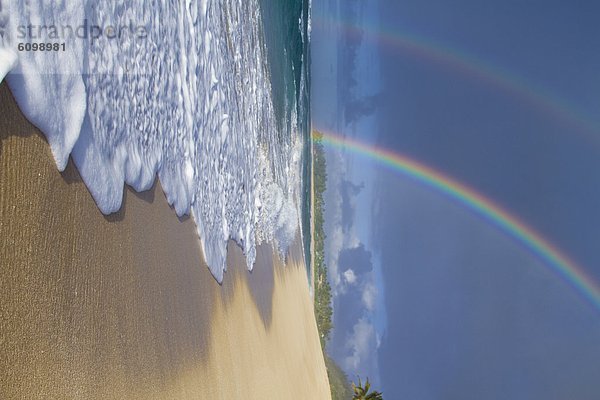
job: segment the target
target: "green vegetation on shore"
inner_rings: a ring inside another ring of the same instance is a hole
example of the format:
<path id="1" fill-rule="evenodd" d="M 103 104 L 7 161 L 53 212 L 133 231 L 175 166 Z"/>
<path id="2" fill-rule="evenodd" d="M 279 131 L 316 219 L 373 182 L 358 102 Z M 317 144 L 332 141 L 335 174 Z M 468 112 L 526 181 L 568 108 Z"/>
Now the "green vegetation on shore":
<path id="1" fill-rule="evenodd" d="M 348 378 L 341 368 L 327 355 L 325 347 L 333 326 L 332 319 L 332 296 L 327 267 L 325 263 L 324 244 L 326 236 L 324 230 L 324 201 L 323 196 L 326 189 L 327 169 L 325 154 L 321 140 L 322 135 L 318 132 L 314 132 L 313 139 L 313 155 L 314 203 L 314 250 L 314 285 L 314 302 L 317 325 L 325 359 L 333 400 L 343 400 L 352 399 L 353 393 Z"/>
<path id="2" fill-rule="evenodd" d="M 314 241 L 314 284 L 314 295 L 315 313 L 322 347 L 324 348 L 332 328 L 332 300 L 331 287 L 328 278 L 328 271 L 325 263 L 324 248 L 324 244 L 326 236 L 324 230 L 324 201 L 323 196 L 326 189 L 327 173 L 327 168 L 324 150 L 320 140 L 320 136 L 318 133 L 314 135 L 313 152 L 313 160 L 314 200 Z"/>
<path id="3" fill-rule="evenodd" d="M 313 233 L 314 253 L 314 281 L 313 285 L 315 314 L 329 380 L 332 400 L 371 399 L 375 400 L 382 399 L 381 393 L 377 391 L 370 391 L 370 384 L 367 377 L 364 387 L 359 377 L 358 384 L 351 383 L 345 373 L 326 352 L 326 344 L 333 326 L 332 319 L 332 294 L 328 276 L 328 271 L 325 261 L 324 245 L 326 237 L 324 230 L 324 201 L 323 196 L 326 190 L 327 178 L 327 165 L 322 140 L 322 133 L 313 130 L 313 169 L 312 173 L 314 188 L 314 229 Z"/>
<path id="4" fill-rule="evenodd" d="M 347 376 L 343 370 L 324 352 L 326 366 L 330 385 L 331 395 L 333 400 L 348 400 L 353 399 L 353 392 Z"/>

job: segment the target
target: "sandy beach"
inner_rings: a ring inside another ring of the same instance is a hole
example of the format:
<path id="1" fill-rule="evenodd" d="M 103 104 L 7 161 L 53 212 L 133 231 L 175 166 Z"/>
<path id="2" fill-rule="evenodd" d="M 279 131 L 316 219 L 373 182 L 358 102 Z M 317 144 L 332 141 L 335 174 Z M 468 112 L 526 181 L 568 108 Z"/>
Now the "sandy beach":
<path id="1" fill-rule="evenodd" d="M 245 270 L 245 260 L 238 247 L 230 242 L 227 272 L 222 287 L 214 280 L 203 261 L 193 220 L 177 217 L 166 201 L 159 185 L 140 195 L 127 188 L 122 209 L 117 214 L 102 216 L 71 162 L 62 174 L 57 170 L 43 135 L 22 116 L 5 83 L 0 85 L 0 328 L 0 399 L 136 398 L 151 399 L 329 399 L 329 387 L 299 240 L 290 253 L 285 266 L 268 246 L 260 246 L 253 274 Z"/>

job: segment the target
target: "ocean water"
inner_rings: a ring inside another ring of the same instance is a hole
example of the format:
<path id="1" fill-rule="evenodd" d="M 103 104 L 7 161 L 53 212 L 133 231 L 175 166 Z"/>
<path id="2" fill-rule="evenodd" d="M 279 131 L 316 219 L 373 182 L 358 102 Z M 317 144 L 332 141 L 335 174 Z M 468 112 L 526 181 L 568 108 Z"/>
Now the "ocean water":
<path id="1" fill-rule="evenodd" d="M 168 200 L 178 215 L 191 214 L 196 223 L 205 258 L 214 277 L 221 282 L 225 270 L 227 240 L 234 239 L 245 252 L 249 270 L 253 267 L 257 244 L 268 240 L 284 255 L 299 229 L 306 224 L 307 146 L 310 128 L 309 57 L 310 5 L 308 1 L 225 0 L 221 1 L 100 0 L 48 2 L 41 0 L 0 0 L 0 78 L 6 79 L 23 113 L 46 135 L 58 168 L 63 170 L 71 156 L 101 211 L 107 214 L 120 209 L 125 182 L 140 192 L 151 187 L 157 175 Z M 41 43 L 52 43 L 52 50 L 32 50 Z"/>
<path id="2" fill-rule="evenodd" d="M 304 255 L 308 276 L 312 278 L 310 262 L 311 241 L 310 218 L 311 159 L 310 142 L 311 125 L 310 102 L 310 60 L 311 1 L 291 0 L 260 0 L 267 46 L 267 54 L 270 67 L 273 98 L 279 129 L 283 132 L 288 131 L 297 132 L 301 139 L 301 151 L 299 199 L 300 227 L 302 234 Z"/>

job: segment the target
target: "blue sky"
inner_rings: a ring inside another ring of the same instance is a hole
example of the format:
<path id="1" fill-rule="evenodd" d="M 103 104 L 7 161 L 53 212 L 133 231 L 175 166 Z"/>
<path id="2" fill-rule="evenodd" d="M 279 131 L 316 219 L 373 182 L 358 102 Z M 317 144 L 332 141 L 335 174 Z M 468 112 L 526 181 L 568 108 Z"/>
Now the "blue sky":
<path id="1" fill-rule="evenodd" d="M 600 129 L 591 133 L 483 80 L 376 41 L 350 39 L 340 31 L 337 21 L 384 31 L 417 36 L 510 73 L 568 103 L 600 128 L 600 25 L 596 21 L 600 5 L 592 1 L 524 1 L 484 2 L 472 0 L 382 1 L 316 1 L 313 5 L 313 125 L 409 155 L 438 169 L 493 199 L 575 259 L 590 275 L 600 282 L 600 256 L 597 243 L 600 236 Z M 336 291 L 334 322 L 336 326 L 329 349 L 350 375 L 369 375 L 390 398 L 444 399 L 487 398 L 593 399 L 600 391 L 600 315 L 545 265 L 512 240 L 454 203 L 365 159 L 340 151 L 330 151 L 327 156 L 331 171 L 327 197 L 327 259 Z M 350 255 L 363 262 L 352 266 Z"/>

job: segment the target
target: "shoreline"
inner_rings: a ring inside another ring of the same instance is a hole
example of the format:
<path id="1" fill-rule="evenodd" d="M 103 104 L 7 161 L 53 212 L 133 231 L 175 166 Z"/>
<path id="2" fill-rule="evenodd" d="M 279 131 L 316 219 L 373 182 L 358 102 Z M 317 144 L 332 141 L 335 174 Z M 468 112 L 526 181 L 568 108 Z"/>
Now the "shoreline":
<path id="1" fill-rule="evenodd" d="M 58 172 L 48 145 L 40 132 L 23 117 L 5 83 L 0 84 L 0 228 L 3 237 L 0 254 L 3 266 L 0 275 L 0 398 L 202 398 L 211 392 L 211 398 L 233 398 L 243 388 L 244 398 L 263 398 L 267 395 L 282 398 L 305 398 L 308 390 L 315 390 L 315 398 L 329 398 L 329 387 L 306 276 L 301 264 L 302 250 L 298 239 L 288 265 L 284 266 L 269 246 L 260 246 L 254 272 L 247 272 L 242 251 L 230 241 L 228 248 L 228 269 L 221 287 L 212 276 L 203 259 L 192 218 L 178 218 L 166 201 L 158 182 L 149 192 L 137 193 L 127 186 L 120 212 L 106 216 L 100 213 L 71 160 L 63 173 Z M 265 373 L 261 380 L 255 370 Z"/>

